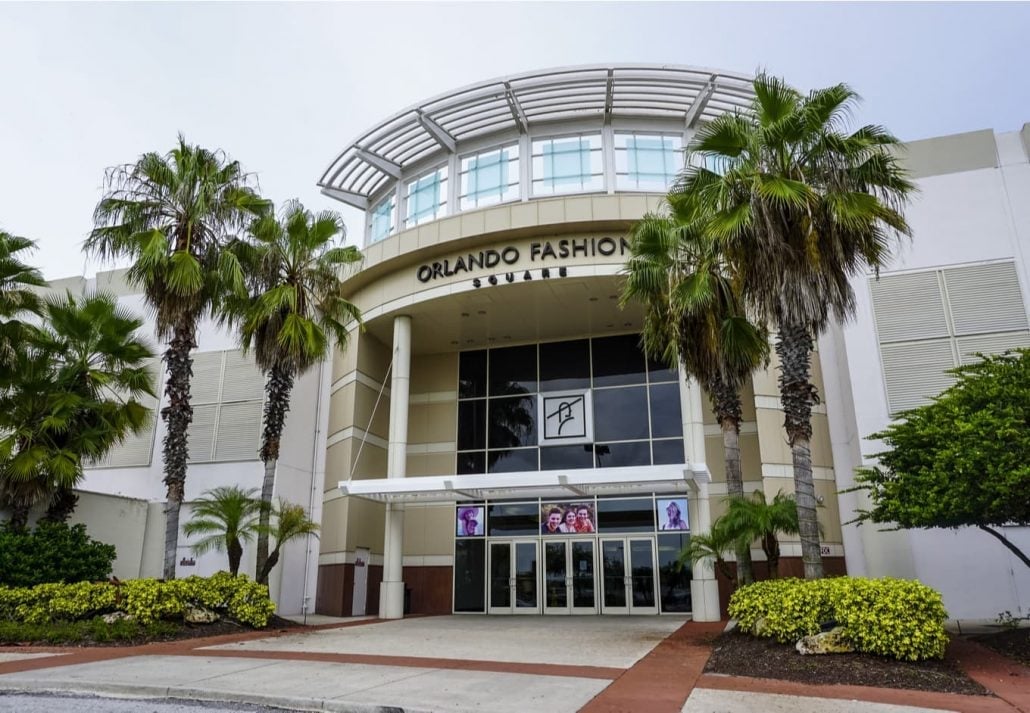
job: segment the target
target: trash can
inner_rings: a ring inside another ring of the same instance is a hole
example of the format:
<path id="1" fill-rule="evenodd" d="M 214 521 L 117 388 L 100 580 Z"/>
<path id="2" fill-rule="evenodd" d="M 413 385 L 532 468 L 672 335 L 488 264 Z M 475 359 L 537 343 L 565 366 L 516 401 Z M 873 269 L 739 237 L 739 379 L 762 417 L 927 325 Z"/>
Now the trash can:
<path id="1" fill-rule="evenodd" d="M 411 613 L 411 599 L 412 589 L 409 587 L 405 587 L 404 592 L 403 614 L 407 615 Z"/>

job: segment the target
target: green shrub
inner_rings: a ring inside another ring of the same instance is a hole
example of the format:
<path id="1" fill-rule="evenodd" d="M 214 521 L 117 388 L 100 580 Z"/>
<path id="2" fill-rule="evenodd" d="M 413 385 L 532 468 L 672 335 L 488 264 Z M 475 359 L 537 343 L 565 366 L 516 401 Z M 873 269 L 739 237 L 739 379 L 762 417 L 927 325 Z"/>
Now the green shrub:
<path id="1" fill-rule="evenodd" d="M 223 571 L 209 578 L 193 577 L 165 582 L 152 579 L 129 580 L 120 584 L 82 582 L 71 584 L 43 584 L 32 587 L 0 587 L 0 622 L 39 625 L 89 620 L 108 612 L 121 611 L 134 617 L 144 627 L 160 620 L 181 618 L 188 605 L 197 605 L 221 612 L 232 620 L 257 628 L 265 627 L 276 606 L 269 597 L 267 586 L 258 584 L 244 576 L 233 577 Z"/>
<path id="2" fill-rule="evenodd" d="M 179 627 L 169 622 L 157 622 L 147 625 L 127 620 L 121 620 L 108 624 L 99 618 L 86 621 L 64 622 L 41 624 L 19 623 L 7 621 L 0 621 L 0 644 L 28 642 L 44 642 L 52 644 L 64 644 L 103 643 L 111 641 L 146 641 L 169 637 L 175 634 Z"/>
<path id="3" fill-rule="evenodd" d="M 906 660 L 917 660 L 943 657 L 948 638 L 942 625 L 947 616 L 939 592 L 916 581 L 887 578 L 877 579 L 838 577 L 815 580 L 783 579 L 759 582 L 739 589 L 730 597 L 729 612 L 738 622 L 743 631 L 784 642 L 795 641 L 806 635 L 817 633 L 824 623 L 835 622 L 843 628 L 843 636 L 859 651 Z"/>
<path id="4" fill-rule="evenodd" d="M 43 583 L 93 581 L 108 579 L 116 556 L 115 546 L 90 539 L 83 524 L 71 525 L 42 521 L 32 530 L 22 532 L 12 529 L 8 524 L 0 525 L 0 585 L 15 587 L 30 587 Z"/>

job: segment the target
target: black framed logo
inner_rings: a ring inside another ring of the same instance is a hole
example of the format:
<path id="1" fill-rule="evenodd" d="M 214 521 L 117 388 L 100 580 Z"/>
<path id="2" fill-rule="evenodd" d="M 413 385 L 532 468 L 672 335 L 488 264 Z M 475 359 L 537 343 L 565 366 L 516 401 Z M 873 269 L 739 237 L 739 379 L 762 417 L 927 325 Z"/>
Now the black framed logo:
<path id="1" fill-rule="evenodd" d="M 543 425 L 538 431 L 538 445 L 578 444 L 593 442 L 593 427 L 591 393 L 589 389 L 541 394 L 538 401 L 538 423 Z"/>

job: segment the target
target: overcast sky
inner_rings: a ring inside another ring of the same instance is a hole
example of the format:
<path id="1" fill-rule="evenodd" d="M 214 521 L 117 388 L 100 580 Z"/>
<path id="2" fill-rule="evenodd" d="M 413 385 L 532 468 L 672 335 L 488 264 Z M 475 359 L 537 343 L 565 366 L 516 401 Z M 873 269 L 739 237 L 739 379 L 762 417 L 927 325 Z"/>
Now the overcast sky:
<path id="1" fill-rule="evenodd" d="M 146 150 L 168 151 L 180 130 L 190 142 L 221 148 L 258 175 L 263 193 L 277 202 L 297 196 L 311 209 L 341 207 L 320 194 L 314 184 L 335 153 L 375 122 L 435 94 L 485 79 L 556 65 L 632 62 L 697 65 L 748 73 L 762 67 L 805 89 L 846 80 L 865 98 L 858 121 L 882 123 L 905 140 L 978 129 L 1015 130 L 1030 120 L 1030 4 L 610 3 L 322 3 L 0 4 L 0 228 L 40 242 L 35 259 L 49 279 L 96 272 L 79 251 L 101 190 L 104 167 L 131 161 Z M 357 212 L 344 210 L 352 240 L 361 237 Z"/>

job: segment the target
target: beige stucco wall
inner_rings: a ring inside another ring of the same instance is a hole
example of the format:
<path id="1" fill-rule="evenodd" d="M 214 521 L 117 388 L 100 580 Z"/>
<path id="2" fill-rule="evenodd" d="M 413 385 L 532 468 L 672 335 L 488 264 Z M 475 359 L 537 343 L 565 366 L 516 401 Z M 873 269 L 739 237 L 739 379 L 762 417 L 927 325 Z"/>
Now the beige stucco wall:
<path id="1" fill-rule="evenodd" d="M 147 501 L 106 494 L 78 491 L 78 505 L 69 521 L 73 524 L 87 524 L 89 536 L 99 541 L 115 546 L 117 557 L 113 566 L 112 574 L 119 579 L 133 579 L 142 576 L 152 576 L 153 554 L 146 546 L 150 505 Z M 158 508 L 155 519 L 162 529 L 161 542 L 163 546 L 163 513 Z M 159 572 L 164 547 L 156 552 Z"/>

